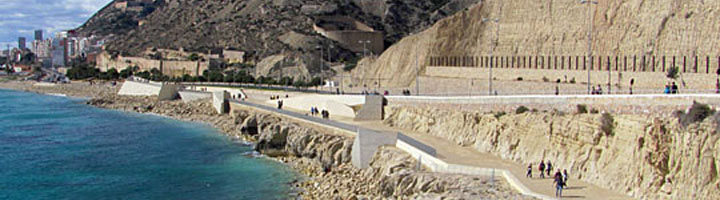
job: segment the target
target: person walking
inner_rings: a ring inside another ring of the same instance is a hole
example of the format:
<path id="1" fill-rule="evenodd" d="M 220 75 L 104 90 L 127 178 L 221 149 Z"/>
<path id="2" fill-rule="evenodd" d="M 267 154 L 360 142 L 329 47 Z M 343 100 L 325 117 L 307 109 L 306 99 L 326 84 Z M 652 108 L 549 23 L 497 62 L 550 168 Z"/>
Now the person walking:
<path id="1" fill-rule="evenodd" d="M 283 100 L 279 100 L 277 104 L 278 104 L 278 109 L 282 109 L 283 104 Z"/>
<path id="2" fill-rule="evenodd" d="M 532 163 L 530 163 L 527 168 L 527 170 L 526 177 L 528 178 L 532 178 Z"/>
<path id="3" fill-rule="evenodd" d="M 544 161 L 541 161 L 538 167 L 540 173 L 538 174 L 540 174 L 540 178 L 545 178 L 544 174 L 545 166 Z"/>
<path id="4" fill-rule="evenodd" d="M 558 197 L 562 197 L 562 191 L 565 185 L 564 184 L 564 183 L 561 172 L 558 170 L 555 174 L 553 184 L 554 184 L 556 189 L 555 196 Z"/>
<path id="5" fill-rule="evenodd" d="M 602 95 L 603 93 L 602 87 L 603 86 L 599 85 L 597 87 L 597 93 L 598 95 Z"/>
<path id="6" fill-rule="evenodd" d="M 546 164 L 546 168 L 547 176 L 550 176 L 552 171 L 553 167 L 550 161 L 548 160 Z"/>
<path id="7" fill-rule="evenodd" d="M 567 185 L 568 175 L 567 171 L 568 170 L 564 169 L 563 170 L 562 176 L 564 185 Z"/>

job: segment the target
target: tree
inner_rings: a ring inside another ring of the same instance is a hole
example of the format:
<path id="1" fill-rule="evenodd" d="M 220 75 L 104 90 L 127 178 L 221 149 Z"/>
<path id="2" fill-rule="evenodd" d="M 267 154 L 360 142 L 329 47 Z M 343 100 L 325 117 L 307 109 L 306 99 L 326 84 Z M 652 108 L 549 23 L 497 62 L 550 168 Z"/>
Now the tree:
<path id="1" fill-rule="evenodd" d="M 667 75 L 666 73 L 667 78 L 673 79 L 677 79 L 679 76 L 679 67 L 675 66 L 671 66 L 673 67 L 668 68 Z"/>
<path id="2" fill-rule="evenodd" d="M 188 56 L 188 59 L 191 61 L 197 61 L 203 58 L 196 53 L 192 53 L 192 54 Z"/>
<path id="3" fill-rule="evenodd" d="M 320 77 L 314 77 L 310 82 L 309 86 L 318 86 L 322 85 L 322 81 Z"/>
<path id="4" fill-rule="evenodd" d="M 129 77 L 133 75 L 134 74 L 133 71 L 133 67 L 129 66 L 127 67 L 121 71 L 120 72 L 120 77 L 124 79 Z"/>

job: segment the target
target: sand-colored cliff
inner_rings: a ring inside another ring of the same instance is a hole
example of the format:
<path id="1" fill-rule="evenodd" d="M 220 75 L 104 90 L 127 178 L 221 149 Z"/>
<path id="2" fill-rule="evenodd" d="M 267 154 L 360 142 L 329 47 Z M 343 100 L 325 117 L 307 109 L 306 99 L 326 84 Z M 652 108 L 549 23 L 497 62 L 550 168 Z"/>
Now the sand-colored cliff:
<path id="1" fill-rule="evenodd" d="M 720 199 L 720 169 L 720 144 L 716 117 L 708 117 L 705 121 L 684 127 L 679 124 L 677 118 L 634 115 L 613 115 L 613 132 L 609 134 L 602 130 L 601 114 L 524 113 L 520 114 L 510 114 L 497 117 L 491 114 L 468 111 L 449 111 L 435 108 L 404 106 L 392 106 L 387 111 L 386 124 L 418 131 L 444 138 L 463 146 L 470 146 L 481 152 L 487 152 L 522 164 L 537 163 L 541 160 L 551 160 L 556 168 L 567 168 L 572 177 L 642 199 Z"/>
<path id="2" fill-rule="evenodd" d="M 421 71 L 425 68 L 429 56 L 486 56 L 492 54 L 498 56 L 582 56 L 588 53 L 587 36 L 590 15 L 594 18 L 594 25 L 592 42 L 594 55 L 603 56 L 653 56 L 717 56 L 719 52 L 717 46 L 720 41 L 717 31 L 720 25 L 716 23 L 720 18 L 720 1 L 668 0 L 606 0 L 592 6 L 592 14 L 588 15 L 588 6 L 575 1 L 535 1 L 527 0 L 509 1 L 489 0 L 442 20 L 423 32 L 405 38 L 391 47 L 374 62 L 359 66 L 354 75 L 368 80 L 380 78 L 386 86 L 404 87 L 412 84 L 415 76 L 415 59 L 418 58 Z M 497 24 L 492 21 L 498 19 Z"/>

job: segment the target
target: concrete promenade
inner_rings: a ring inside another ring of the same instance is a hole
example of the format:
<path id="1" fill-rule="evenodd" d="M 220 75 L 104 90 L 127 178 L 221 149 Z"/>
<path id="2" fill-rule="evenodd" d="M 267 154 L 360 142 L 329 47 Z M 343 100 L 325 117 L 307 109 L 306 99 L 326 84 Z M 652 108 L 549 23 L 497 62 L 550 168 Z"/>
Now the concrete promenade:
<path id="1" fill-rule="evenodd" d="M 416 132 L 390 127 L 379 121 L 369 122 L 356 122 L 349 118 L 331 117 L 331 121 L 306 115 L 307 111 L 303 111 L 288 109 L 281 110 L 277 109 L 273 105 L 269 105 L 262 99 L 253 99 L 251 94 L 249 101 L 231 101 L 243 105 L 296 118 L 326 126 L 333 127 L 351 132 L 356 132 L 360 129 L 390 134 L 402 133 L 418 141 L 435 149 L 437 154 L 436 158 L 442 162 L 460 169 L 461 173 L 470 175 L 487 174 L 487 170 L 498 171 L 496 177 L 505 177 L 510 185 L 524 194 L 542 199 L 554 199 L 554 189 L 551 178 L 538 179 L 537 162 L 533 161 L 534 178 L 525 178 L 527 165 L 514 163 L 486 153 L 482 153 L 468 147 L 462 147 L 443 139 Z M 577 180 L 568 180 L 568 187 L 563 193 L 563 198 L 582 199 L 631 199 L 630 197 Z"/>

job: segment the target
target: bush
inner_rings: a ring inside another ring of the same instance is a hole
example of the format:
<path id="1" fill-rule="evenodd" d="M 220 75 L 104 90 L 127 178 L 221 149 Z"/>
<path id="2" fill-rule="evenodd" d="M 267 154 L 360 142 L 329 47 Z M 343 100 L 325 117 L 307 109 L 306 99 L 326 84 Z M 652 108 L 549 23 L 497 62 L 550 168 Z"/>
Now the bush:
<path id="1" fill-rule="evenodd" d="M 709 105 L 696 102 L 695 101 L 687 113 L 681 111 L 677 111 L 676 113 L 676 117 L 678 117 L 679 121 L 683 126 L 687 126 L 693 123 L 700 122 L 707 118 L 715 113 L 715 110 L 711 109 Z"/>
<path id="2" fill-rule="evenodd" d="M 583 104 L 578 104 L 576 107 L 576 114 L 584 114 L 588 113 L 587 106 Z"/>
<path id="3" fill-rule="evenodd" d="M 601 120 L 601 129 L 605 134 L 607 136 L 614 136 L 614 129 L 615 127 L 614 122 L 614 118 L 608 113 L 603 113 L 600 120 Z"/>
<path id="4" fill-rule="evenodd" d="M 549 82 L 549 79 L 546 77 L 544 77 L 542 78 L 543 82 Z"/>
<path id="5" fill-rule="evenodd" d="M 523 77 L 517 77 L 516 80 L 519 81 L 523 81 Z"/>
<path id="6" fill-rule="evenodd" d="M 506 115 L 506 112 L 496 112 L 498 113 L 494 113 L 494 117 L 497 119 L 499 119 L 503 116 Z"/>
<path id="7" fill-rule="evenodd" d="M 597 114 L 600 112 L 596 109 L 594 108 L 590 110 L 590 113 L 593 114 Z"/>
<path id="8" fill-rule="evenodd" d="M 572 84 L 575 84 L 576 82 L 575 78 L 573 76 L 573 79 L 572 77 L 570 81 L 568 81 Z"/>
<path id="9" fill-rule="evenodd" d="M 521 106 L 517 108 L 515 113 L 517 114 L 521 114 L 529 111 L 529 109 L 528 108 L 524 106 Z"/>

